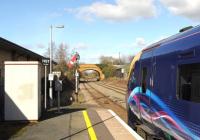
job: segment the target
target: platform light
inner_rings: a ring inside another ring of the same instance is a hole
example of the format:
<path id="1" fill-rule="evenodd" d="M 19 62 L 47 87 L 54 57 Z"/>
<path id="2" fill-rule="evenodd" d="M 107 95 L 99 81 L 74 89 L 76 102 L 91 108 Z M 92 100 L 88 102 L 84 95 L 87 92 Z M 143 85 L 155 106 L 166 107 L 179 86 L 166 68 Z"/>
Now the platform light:
<path id="1" fill-rule="evenodd" d="M 64 28 L 64 25 L 60 25 L 56 26 L 51 25 L 50 28 L 50 75 L 52 75 L 52 58 L 53 60 L 52 55 L 53 55 L 52 48 L 53 44 L 52 37 L 52 32 L 53 28 Z M 50 105 L 52 108 L 53 104 L 53 97 L 52 90 L 53 92 L 52 87 L 52 80 L 50 80 L 49 94 L 50 98 Z"/>

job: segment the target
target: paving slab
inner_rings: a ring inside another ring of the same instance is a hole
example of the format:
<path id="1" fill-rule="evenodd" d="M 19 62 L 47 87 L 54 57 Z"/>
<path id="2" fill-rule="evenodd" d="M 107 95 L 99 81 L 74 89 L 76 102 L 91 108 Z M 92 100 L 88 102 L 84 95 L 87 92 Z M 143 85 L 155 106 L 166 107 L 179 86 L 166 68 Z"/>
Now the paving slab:
<path id="1" fill-rule="evenodd" d="M 114 139 L 110 132 L 106 126 L 104 122 L 106 120 L 102 120 L 98 114 L 96 110 L 91 109 L 87 110 L 87 111 L 94 129 L 98 140 L 106 140 L 104 139 L 110 140 L 114 140 Z"/>
<path id="2" fill-rule="evenodd" d="M 130 133 L 125 127 L 124 129 L 124 126 L 118 122 L 112 114 L 106 110 L 98 110 L 97 112 L 101 118 L 103 121 L 104 119 L 104 123 L 109 130 L 112 135 L 113 136 L 115 140 L 125 140 L 123 139 L 130 140 L 136 140 Z"/>
<path id="3" fill-rule="evenodd" d="M 87 128 L 86 122 L 83 114 L 83 110 L 81 109 L 73 109 L 67 108 L 61 110 L 62 114 L 56 113 L 56 109 L 49 112 L 52 115 L 47 115 L 47 117 L 38 122 L 33 124 L 34 125 L 29 125 L 23 129 L 23 131 L 19 134 L 12 137 L 9 139 L 16 140 L 23 140 L 21 139 L 30 140 L 42 140 L 46 139 L 51 140 L 89 140 L 91 136 L 90 135 L 88 130 L 90 127 L 94 129 L 94 132 L 96 135 L 97 140 L 136 140 L 132 134 L 116 119 L 115 115 L 111 114 L 107 109 L 93 108 L 87 109 L 86 111 L 88 115 L 89 119 L 91 123 L 91 126 Z"/>

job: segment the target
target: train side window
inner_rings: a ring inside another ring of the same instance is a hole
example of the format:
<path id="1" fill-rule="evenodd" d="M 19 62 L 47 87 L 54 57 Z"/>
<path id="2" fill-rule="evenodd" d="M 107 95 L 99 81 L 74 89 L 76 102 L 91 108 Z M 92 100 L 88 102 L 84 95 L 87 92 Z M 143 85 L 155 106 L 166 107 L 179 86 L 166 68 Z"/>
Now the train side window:
<path id="1" fill-rule="evenodd" d="M 180 65 L 179 68 L 178 89 L 178 93 L 179 99 L 185 100 L 193 102 L 197 102 L 200 103 L 200 63 L 196 63 L 192 64 L 188 64 Z"/>
<path id="2" fill-rule="evenodd" d="M 144 67 L 142 69 L 142 93 L 146 93 L 146 89 L 147 81 L 146 82 L 147 78 L 147 69 L 148 68 Z"/>

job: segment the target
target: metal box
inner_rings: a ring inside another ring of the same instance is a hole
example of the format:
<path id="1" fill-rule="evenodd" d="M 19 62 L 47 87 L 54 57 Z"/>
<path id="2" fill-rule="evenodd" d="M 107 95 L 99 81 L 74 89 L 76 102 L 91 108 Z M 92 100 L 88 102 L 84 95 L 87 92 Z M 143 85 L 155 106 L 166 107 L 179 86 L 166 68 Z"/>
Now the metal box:
<path id="1" fill-rule="evenodd" d="M 41 114 L 41 76 L 40 78 L 41 72 L 40 63 L 36 61 L 7 61 L 4 63 L 5 67 L 5 92 L 4 96 L 5 100 L 5 118 L 3 118 L 7 121 L 18 120 L 26 120 L 28 121 L 33 120 L 37 120 L 40 118 Z"/>

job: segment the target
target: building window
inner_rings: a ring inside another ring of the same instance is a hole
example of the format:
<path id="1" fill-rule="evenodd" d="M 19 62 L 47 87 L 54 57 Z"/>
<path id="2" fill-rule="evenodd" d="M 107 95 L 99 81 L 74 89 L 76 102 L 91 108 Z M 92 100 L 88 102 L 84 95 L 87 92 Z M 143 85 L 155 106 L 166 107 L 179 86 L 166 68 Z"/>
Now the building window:
<path id="1" fill-rule="evenodd" d="M 142 93 L 146 93 L 147 77 L 147 69 L 148 68 L 144 67 L 142 69 Z"/>
<path id="2" fill-rule="evenodd" d="M 179 99 L 185 100 L 193 102 L 200 102 L 200 63 L 195 63 L 191 64 L 187 64 L 181 65 L 178 67 L 179 71 L 178 76 L 178 95 Z"/>

